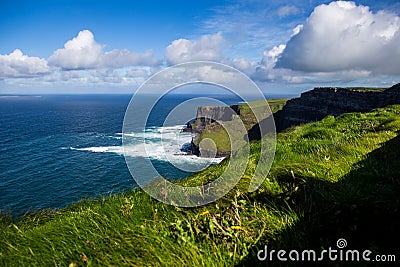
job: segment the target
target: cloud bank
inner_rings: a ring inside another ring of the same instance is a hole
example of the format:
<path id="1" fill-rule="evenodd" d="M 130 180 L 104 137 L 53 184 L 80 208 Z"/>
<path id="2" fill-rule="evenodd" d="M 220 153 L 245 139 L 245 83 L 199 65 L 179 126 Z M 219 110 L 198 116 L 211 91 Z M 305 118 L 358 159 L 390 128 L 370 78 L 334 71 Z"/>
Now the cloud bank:
<path id="1" fill-rule="evenodd" d="M 141 53 L 135 53 L 125 49 L 121 50 L 116 49 L 109 51 L 104 50 L 105 45 L 97 43 L 92 32 L 88 30 L 81 30 L 78 35 L 65 43 L 63 48 L 57 49 L 46 61 L 46 59 L 25 55 L 18 49 L 7 55 L 0 55 L 0 80 L 10 80 L 16 78 L 27 78 L 23 80 L 19 80 L 18 84 L 44 84 L 53 83 L 74 85 L 103 84 L 136 85 L 149 75 L 149 70 L 161 66 L 162 60 L 156 58 L 151 50 Z"/>
<path id="2" fill-rule="evenodd" d="M 171 65 L 191 61 L 202 60 L 219 61 L 223 58 L 221 49 L 224 43 L 224 39 L 221 33 L 217 33 L 210 35 L 204 35 L 198 40 L 193 41 L 185 39 L 181 39 L 175 40 L 166 48 L 165 55 L 167 63 Z"/>
<path id="3" fill-rule="evenodd" d="M 49 73 L 51 68 L 48 65 L 46 60 L 41 58 L 35 57 L 30 57 L 23 54 L 21 50 L 15 49 L 13 52 L 7 55 L 0 55 L 0 79 L 9 78 L 24 78 L 33 77 Z"/>
<path id="4" fill-rule="evenodd" d="M 277 68 L 286 68 L 298 71 L 309 72 L 331 72 L 352 71 L 382 75 L 400 75 L 400 18 L 395 14 L 382 11 L 374 13 L 367 6 L 357 5 L 353 2 L 338 1 L 316 7 L 302 28 L 289 40 L 276 65 Z"/>
<path id="5" fill-rule="evenodd" d="M 273 31 L 267 34 L 268 27 L 260 27 L 261 21 L 268 22 L 264 13 L 260 11 L 248 12 L 239 12 L 239 5 L 229 20 L 216 19 L 214 23 L 220 27 L 208 29 L 213 32 L 218 29 L 218 33 L 201 35 L 194 39 L 181 38 L 174 40 L 164 49 L 164 60 L 156 58 L 151 49 L 140 54 L 124 49 L 107 50 L 105 45 L 97 43 L 92 32 L 88 30 L 82 30 L 73 38 L 67 41 L 62 48 L 58 49 L 47 59 L 25 55 L 18 48 L 9 54 L 0 55 L 0 82 L 16 85 L 25 83 L 75 85 L 111 85 L 136 86 L 154 72 L 170 65 L 191 61 L 206 60 L 221 62 L 237 68 L 258 82 L 271 82 L 283 84 L 322 84 L 361 81 L 377 83 L 382 82 L 398 82 L 400 75 L 400 17 L 396 14 L 386 11 L 371 11 L 369 7 L 346 1 L 339 1 L 317 6 L 306 20 L 298 21 L 285 31 L 287 42 L 274 40 L 274 35 L 278 34 Z M 274 7 L 274 18 L 280 21 L 287 21 L 299 14 L 304 14 L 304 8 L 300 5 L 284 5 L 276 3 Z M 254 41 L 258 45 L 262 42 L 264 49 L 252 53 L 257 56 L 249 59 L 249 55 L 244 54 L 238 47 L 253 47 Z M 256 15 L 256 24 L 249 23 L 243 26 L 238 25 Z M 220 78 L 235 81 L 228 73 L 218 73 Z M 244 32 L 244 36 L 229 36 L 240 31 Z M 210 71 L 205 69 L 199 74 L 210 75 Z M 257 38 L 249 36 L 249 32 L 257 32 Z"/>
<path id="6" fill-rule="evenodd" d="M 64 48 L 56 50 L 52 56 L 50 56 L 48 60 L 50 64 L 61 68 L 67 70 L 92 69 L 97 68 L 116 68 L 128 66 L 154 66 L 160 64 L 162 61 L 154 59 L 153 51 L 148 51 L 142 54 L 137 53 L 133 53 L 127 50 L 117 50 L 117 49 L 107 52 L 103 52 L 103 46 L 99 44 L 95 41 L 93 33 L 88 30 L 83 30 L 79 32 L 78 36 L 66 42 Z"/>

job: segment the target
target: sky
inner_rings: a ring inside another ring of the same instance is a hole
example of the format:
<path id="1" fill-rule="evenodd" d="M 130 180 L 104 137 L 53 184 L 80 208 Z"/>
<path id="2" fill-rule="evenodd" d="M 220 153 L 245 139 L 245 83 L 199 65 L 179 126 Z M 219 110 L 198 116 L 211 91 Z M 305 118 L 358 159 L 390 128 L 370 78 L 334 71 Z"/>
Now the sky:
<path id="1" fill-rule="evenodd" d="M 294 0 L 272 1 L 261 0 L 143 1 L 64 1 L 35 1 L 1 0 L 0 8 L 0 94 L 132 93 L 153 74 L 176 64 L 197 60 L 219 62 L 236 68 L 247 75 L 267 94 L 296 94 L 320 86 L 352 86 L 387 87 L 400 82 L 400 2 L 396 0 L 377 1 L 369 0 L 352 2 L 344 1 Z"/>

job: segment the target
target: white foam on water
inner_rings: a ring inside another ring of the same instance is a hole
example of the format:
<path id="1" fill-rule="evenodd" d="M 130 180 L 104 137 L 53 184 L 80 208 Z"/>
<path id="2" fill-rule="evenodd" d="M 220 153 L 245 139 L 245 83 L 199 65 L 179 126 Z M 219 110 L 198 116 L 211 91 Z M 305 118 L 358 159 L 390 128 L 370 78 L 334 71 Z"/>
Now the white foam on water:
<path id="1" fill-rule="evenodd" d="M 177 126 L 157 127 L 151 127 L 142 132 L 126 133 L 115 133 L 116 137 L 125 137 L 125 146 L 104 146 L 80 148 L 71 147 L 72 150 L 87 151 L 97 153 L 114 153 L 131 157 L 145 157 L 163 161 L 167 161 L 174 165 L 183 169 L 185 164 L 197 165 L 201 169 L 211 164 L 215 164 L 220 162 L 225 158 L 202 158 L 194 155 L 190 155 L 186 152 L 181 150 L 184 145 L 189 145 L 194 135 L 191 133 L 187 133 L 181 132 L 182 125 Z"/>
<path id="2" fill-rule="evenodd" d="M 123 152 L 122 147 L 120 146 L 99 146 L 101 147 L 96 147 L 78 148 L 70 147 L 71 150 L 84 151 L 88 151 L 96 153 L 101 153 L 108 152 L 122 154 Z"/>

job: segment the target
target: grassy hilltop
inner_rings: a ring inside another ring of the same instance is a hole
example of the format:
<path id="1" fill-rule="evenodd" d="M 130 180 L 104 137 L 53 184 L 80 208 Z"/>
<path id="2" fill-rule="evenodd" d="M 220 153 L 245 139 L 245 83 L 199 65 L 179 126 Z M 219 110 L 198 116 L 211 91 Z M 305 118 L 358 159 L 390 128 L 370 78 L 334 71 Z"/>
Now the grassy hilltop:
<path id="1" fill-rule="evenodd" d="M 274 113 L 282 109 L 286 103 L 290 99 L 286 98 L 279 99 L 261 100 L 257 101 L 251 102 L 250 101 L 251 109 L 248 103 L 239 104 L 238 108 L 240 115 L 236 118 L 242 122 L 247 132 L 254 126 L 258 123 L 257 119 L 254 115 L 252 108 L 256 112 L 260 111 L 259 114 L 263 116 L 263 118 L 267 117 L 271 114 L 265 108 L 267 102 L 272 113 Z M 203 139 L 209 138 L 213 140 L 218 151 L 222 153 L 229 153 L 232 149 L 231 147 L 230 138 L 226 130 L 221 125 L 216 122 L 206 126 L 201 132 L 194 142 L 197 146 Z M 226 126 L 234 128 L 235 122 L 233 121 L 231 122 L 225 122 Z M 207 145 L 203 145 L 203 149 L 204 148 L 212 149 L 212 146 L 207 148 Z M 235 144 L 235 147 L 241 147 L 241 144 Z"/>
<path id="2" fill-rule="evenodd" d="M 252 193 L 247 193 L 247 185 L 257 163 L 260 151 L 260 141 L 252 142 L 249 165 L 240 183 L 226 196 L 215 203 L 196 208 L 176 208 L 154 200 L 140 190 L 93 200 L 86 200 L 59 211 L 42 211 L 13 221 L 5 215 L 0 218 L 0 266 L 30 265 L 45 266 L 52 265 L 75 266 L 96 265 L 177 266 L 199 266 L 254 265 L 258 264 L 256 253 L 266 245 L 275 250 L 296 248 L 321 250 L 329 246 L 336 247 L 336 240 L 343 237 L 347 240 L 349 248 L 370 249 L 373 253 L 396 254 L 399 220 L 400 136 L 400 104 L 363 113 L 349 113 L 336 118 L 329 116 L 321 121 L 291 128 L 278 134 L 276 154 L 273 165 L 261 188 Z M 225 159 L 221 164 L 213 166 L 182 181 L 186 185 L 200 184 L 219 176 L 229 161 Z"/>

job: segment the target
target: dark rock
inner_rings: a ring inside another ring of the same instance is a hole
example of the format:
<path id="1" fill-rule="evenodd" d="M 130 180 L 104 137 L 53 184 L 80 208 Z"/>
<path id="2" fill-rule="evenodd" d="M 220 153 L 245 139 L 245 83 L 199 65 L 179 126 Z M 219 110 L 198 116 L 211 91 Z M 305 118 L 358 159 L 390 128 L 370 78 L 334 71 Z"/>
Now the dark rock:
<path id="1" fill-rule="evenodd" d="M 396 84 L 390 88 L 384 89 L 371 90 L 360 88 L 314 88 L 313 90 L 302 93 L 300 97 L 289 100 L 283 108 L 283 109 L 272 115 L 278 132 L 293 126 L 320 120 L 329 115 L 338 116 L 344 113 L 355 112 L 366 112 L 376 108 L 380 108 L 395 104 L 400 104 L 400 84 Z M 211 125 L 217 121 L 231 121 L 233 115 L 240 115 L 240 110 L 237 104 L 232 106 L 200 106 L 197 111 L 196 119 L 192 125 L 191 132 L 201 133 L 207 125 Z M 271 117 L 268 117 L 252 127 L 248 132 L 247 138 L 250 140 L 258 140 L 262 137 L 259 129 L 273 129 L 270 124 L 274 122 Z M 200 151 L 195 136 L 191 143 L 191 153 L 200 156 L 210 156 L 207 151 Z M 217 156 L 227 156 L 231 152 L 225 153 L 217 152 Z"/>
<path id="2" fill-rule="evenodd" d="M 200 150 L 199 146 L 195 144 L 193 138 L 192 139 L 191 144 L 191 148 L 190 150 L 191 154 L 195 155 L 200 156 Z"/>
<path id="3" fill-rule="evenodd" d="M 215 125 L 217 121 L 228 121 L 232 120 L 232 115 L 240 115 L 240 110 L 238 105 L 233 105 L 231 106 L 199 106 L 197 112 L 195 121 L 191 125 L 190 131 L 187 126 L 183 131 L 186 131 L 200 134 L 207 126 Z M 198 156 L 205 157 L 223 157 L 230 155 L 230 152 L 223 152 L 217 151 L 215 156 L 215 151 L 200 150 L 197 140 L 198 135 L 192 139 L 191 146 L 191 153 Z"/>
<path id="4" fill-rule="evenodd" d="M 188 133 L 193 132 L 192 124 L 189 122 L 187 122 L 185 126 L 182 130 L 182 132 L 190 132 Z"/>
<path id="5" fill-rule="evenodd" d="M 318 88 L 302 93 L 301 97 L 292 99 L 287 102 L 283 109 L 274 114 L 274 117 L 277 131 L 281 131 L 289 127 L 314 121 L 318 121 L 329 115 L 338 116 L 344 113 L 355 112 L 366 112 L 376 108 L 380 108 L 386 106 L 400 103 L 400 83 L 386 90 L 355 90 L 344 88 Z"/>
<path id="6" fill-rule="evenodd" d="M 217 121 L 228 121 L 232 120 L 232 115 L 240 115 L 239 105 L 233 105 L 231 106 L 199 106 L 197 112 L 196 116 L 196 120 L 192 126 L 197 132 L 203 131 L 206 126 L 211 124 Z"/>

